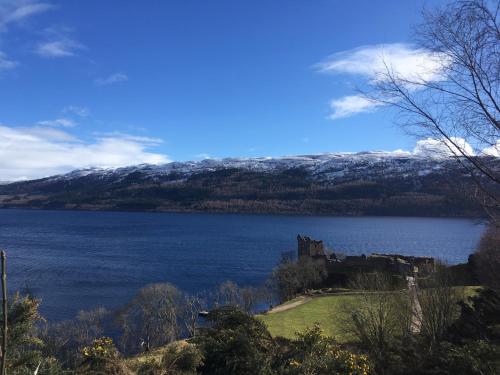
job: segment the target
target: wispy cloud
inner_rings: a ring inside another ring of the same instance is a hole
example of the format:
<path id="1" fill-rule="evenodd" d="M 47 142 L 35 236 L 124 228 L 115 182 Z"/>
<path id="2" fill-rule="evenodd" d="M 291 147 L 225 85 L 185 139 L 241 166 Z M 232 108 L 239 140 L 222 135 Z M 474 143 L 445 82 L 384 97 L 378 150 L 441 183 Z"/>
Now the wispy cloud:
<path id="1" fill-rule="evenodd" d="M 49 120 L 39 121 L 38 124 L 43 126 L 64 127 L 71 127 L 76 126 L 76 122 L 74 120 L 67 118 L 57 118 L 59 119 Z"/>
<path id="2" fill-rule="evenodd" d="M 46 58 L 72 57 L 77 55 L 77 51 L 86 48 L 81 44 L 74 40 L 67 38 L 45 42 L 39 43 L 35 51 L 39 55 Z"/>
<path id="3" fill-rule="evenodd" d="M 108 85 L 116 83 L 128 81 L 128 76 L 125 74 L 121 72 L 117 72 L 103 78 L 98 78 L 94 81 L 96 85 L 102 86 L 104 85 Z"/>
<path id="4" fill-rule="evenodd" d="M 0 33 L 2 34 L 7 32 L 10 26 L 20 24 L 33 16 L 47 11 L 55 7 L 51 4 L 37 1 L 25 0 L 0 0 Z M 2 51 L 0 51 L 0 71 L 10 70 L 16 67 L 18 63 L 10 58 Z"/>
<path id="5" fill-rule="evenodd" d="M 333 111 L 329 118 L 333 120 L 348 117 L 354 114 L 365 112 L 369 112 L 373 111 L 377 107 L 381 105 L 381 104 L 373 101 L 360 95 L 351 95 L 349 96 L 345 96 L 338 99 L 333 99 L 330 103 L 330 107 Z"/>
<path id="6" fill-rule="evenodd" d="M 318 70 L 325 73 L 342 73 L 358 75 L 362 75 L 374 81 L 384 79 L 384 74 L 388 67 L 395 75 L 414 80 L 422 79 L 427 80 L 437 80 L 442 78 L 441 73 L 445 63 L 443 56 L 436 54 L 424 49 L 418 48 L 414 48 L 410 45 L 399 43 L 390 44 L 365 46 L 354 49 L 333 54 L 324 61 L 316 65 Z"/>
<path id="7" fill-rule="evenodd" d="M 48 27 L 43 32 L 45 41 L 38 43 L 35 49 L 35 53 L 45 58 L 53 58 L 72 57 L 77 56 L 78 52 L 86 49 L 86 46 L 85 46 L 73 38 L 74 29 L 63 26 L 59 26 L 57 27 Z"/>
<path id="8" fill-rule="evenodd" d="M 365 46 L 354 49 L 337 53 L 330 56 L 322 62 L 315 65 L 317 72 L 357 76 L 372 84 L 385 80 L 387 69 L 395 76 L 410 81 L 437 81 L 442 79 L 442 72 L 448 61 L 442 56 L 420 48 L 414 48 L 410 45 L 398 43 L 393 44 Z M 350 95 L 332 100 L 331 105 L 333 112 L 330 116 L 331 120 L 350 116 L 357 113 L 371 111 L 382 104 L 370 100 L 361 95 Z M 416 87 L 407 87 L 412 90 Z"/>
<path id="9" fill-rule="evenodd" d="M 90 112 L 89 108 L 70 105 L 63 108 L 62 112 L 65 113 L 69 114 L 73 114 L 80 117 L 85 118 L 90 116 Z"/>
<path id="10" fill-rule="evenodd" d="M 149 151 L 151 140 L 124 134 L 120 135 L 100 135 L 87 142 L 61 130 L 48 127 L 17 128 L 4 125 L 0 125 L 0 173 L 1 180 L 8 181 L 37 178 L 63 173 L 79 168 L 92 167 L 118 167 L 144 163 L 159 164 L 169 162 L 169 157 L 163 154 Z"/>
<path id="11" fill-rule="evenodd" d="M 106 133 L 98 132 L 94 132 L 93 135 L 98 138 L 116 138 L 129 141 L 136 142 L 152 147 L 157 146 L 163 143 L 162 139 L 154 137 L 138 136 L 116 131 L 112 132 L 104 132 Z"/>
<path id="12" fill-rule="evenodd" d="M 14 68 L 17 66 L 17 62 L 14 61 L 8 58 L 8 57 L 5 53 L 1 52 L 0 53 L 0 71 L 5 70 L 13 69 Z"/>
<path id="13" fill-rule="evenodd" d="M 21 0 L 2 0 L 0 3 L 0 32 L 3 32 L 7 30 L 9 25 L 19 23 L 34 15 L 42 13 L 54 8 L 52 4 L 37 1 Z"/>

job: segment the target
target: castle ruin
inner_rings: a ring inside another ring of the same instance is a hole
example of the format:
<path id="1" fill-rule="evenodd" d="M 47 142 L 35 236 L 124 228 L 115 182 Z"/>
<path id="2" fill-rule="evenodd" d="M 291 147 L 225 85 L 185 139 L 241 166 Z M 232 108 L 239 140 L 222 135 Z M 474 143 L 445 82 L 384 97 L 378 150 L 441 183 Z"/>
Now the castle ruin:
<path id="1" fill-rule="evenodd" d="M 326 249 L 322 240 L 314 240 L 307 236 L 297 235 L 298 247 L 298 255 L 299 259 L 305 257 L 309 257 L 313 258 L 318 257 L 327 257 Z"/>
<path id="2" fill-rule="evenodd" d="M 323 241 L 311 239 L 310 237 L 297 235 L 298 247 L 298 259 L 310 259 L 316 261 L 323 262 L 326 266 L 329 274 L 346 274 L 356 272 L 372 272 L 376 271 L 397 273 L 407 275 L 418 273 L 423 274 L 429 274 L 435 270 L 435 259 L 430 257 L 408 256 L 397 254 L 386 254 L 374 253 L 368 256 L 364 255 L 356 256 L 347 256 L 343 258 L 338 257 L 335 253 L 328 253 Z"/>

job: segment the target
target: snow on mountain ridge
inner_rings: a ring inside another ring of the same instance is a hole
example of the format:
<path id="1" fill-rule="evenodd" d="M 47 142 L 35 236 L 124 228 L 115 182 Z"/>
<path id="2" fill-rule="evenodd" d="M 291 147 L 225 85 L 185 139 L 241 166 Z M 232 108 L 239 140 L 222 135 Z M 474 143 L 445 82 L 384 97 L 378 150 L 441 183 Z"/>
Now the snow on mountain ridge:
<path id="1" fill-rule="evenodd" d="M 174 162 L 159 165 L 149 164 L 144 164 L 115 168 L 105 168 L 95 167 L 76 170 L 62 175 L 52 176 L 48 180 L 71 180 L 88 176 L 99 178 L 115 178 L 119 180 L 125 178 L 133 173 L 138 172 L 147 177 L 154 179 L 173 174 L 177 174 L 184 178 L 196 173 L 207 172 L 234 168 L 258 172 L 269 172 L 300 168 L 309 172 L 313 177 L 324 180 L 329 180 L 339 178 L 349 174 L 365 174 L 370 175 L 379 174 L 411 172 L 425 174 L 438 170 L 445 164 L 455 159 L 449 158 L 432 158 L 403 151 L 399 152 L 372 151 L 368 152 L 348 153 L 329 153 L 313 155 L 305 155 L 272 157 L 205 159 L 198 161 Z"/>

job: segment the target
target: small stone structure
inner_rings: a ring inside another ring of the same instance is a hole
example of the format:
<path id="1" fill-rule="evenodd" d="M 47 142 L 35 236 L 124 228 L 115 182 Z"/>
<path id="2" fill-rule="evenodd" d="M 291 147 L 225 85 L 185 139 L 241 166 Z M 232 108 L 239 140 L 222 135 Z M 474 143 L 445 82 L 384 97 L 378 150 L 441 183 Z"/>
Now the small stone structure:
<path id="1" fill-rule="evenodd" d="M 346 274 L 356 272 L 372 272 L 376 271 L 397 273 L 407 275 L 418 273 L 423 274 L 429 274 L 435 270 L 435 262 L 434 258 L 428 257 L 406 256 L 398 254 L 384 254 L 374 253 L 368 256 L 364 255 L 358 256 L 347 256 L 341 259 L 334 253 L 328 253 L 323 241 L 311 239 L 310 237 L 297 235 L 298 247 L 298 258 L 303 259 L 308 258 L 317 262 L 323 262 L 326 266 L 329 274 Z"/>
<path id="2" fill-rule="evenodd" d="M 323 241 L 319 240 L 314 240 L 307 236 L 297 235 L 298 247 L 298 255 L 299 259 L 305 257 L 327 257 L 326 250 L 324 246 Z"/>

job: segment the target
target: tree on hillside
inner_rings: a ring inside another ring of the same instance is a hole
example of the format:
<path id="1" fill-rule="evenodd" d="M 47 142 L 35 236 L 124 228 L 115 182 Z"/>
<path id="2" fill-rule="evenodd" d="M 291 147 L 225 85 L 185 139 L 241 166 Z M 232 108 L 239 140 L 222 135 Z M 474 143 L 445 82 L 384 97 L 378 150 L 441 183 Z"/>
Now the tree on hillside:
<path id="1" fill-rule="evenodd" d="M 479 0 L 461 0 L 424 12 L 424 20 L 416 29 L 416 44 L 420 52 L 425 52 L 425 58 L 432 67 L 420 74 L 404 74 L 393 67 L 390 61 L 384 61 L 385 68 L 373 82 L 374 90 L 367 94 L 368 99 L 400 109 L 400 118 L 407 130 L 421 137 L 429 137 L 441 143 L 443 149 L 455 156 L 469 172 L 477 186 L 477 195 L 488 213 L 498 222 L 500 211 L 500 170 L 498 159 L 486 154 L 500 156 L 500 28 L 498 17 L 500 4 L 498 0 L 487 1 Z"/>
<path id="2" fill-rule="evenodd" d="M 123 332 L 121 343 L 125 353 L 137 352 L 143 350 L 147 351 L 152 348 L 164 345 L 178 338 L 180 334 L 181 326 L 180 321 L 185 304 L 185 300 L 183 295 L 174 285 L 167 283 L 158 283 L 149 285 L 141 289 L 132 300 L 120 313 L 118 317 L 118 322 Z"/>
<path id="3" fill-rule="evenodd" d="M 484 284 L 495 290 L 500 291 L 500 226 L 492 226 L 484 233 L 476 252 L 471 258 L 475 273 L 480 281 Z"/>
<path id="4" fill-rule="evenodd" d="M 215 307 L 230 306 L 237 306 L 245 312 L 251 314 L 255 312 L 255 308 L 259 302 L 265 298 L 262 288 L 257 288 L 249 286 L 241 287 L 229 280 L 222 283 L 216 287 L 213 293 L 213 303 Z"/>
<path id="5" fill-rule="evenodd" d="M 200 311 L 206 309 L 207 301 L 205 297 L 200 293 L 198 294 L 189 294 L 185 295 L 185 305 L 183 311 L 183 321 L 186 332 L 190 338 L 195 336 L 196 332 L 199 315 Z"/>
<path id="6" fill-rule="evenodd" d="M 216 289 L 214 295 L 214 303 L 216 307 L 231 305 L 236 306 L 240 305 L 240 297 L 239 288 L 237 284 L 229 280 L 220 284 Z"/>
<path id="7" fill-rule="evenodd" d="M 393 365 L 395 354 L 400 338 L 409 336 L 412 316 L 412 306 L 409 293 L 402 291 L 395 291 L 391 275 L 383 273 L 362 273 L 357 275 L 351 280 L 350 287 L 355 290 L 362 291 L 355 300 L 344 305 L 344 328 L 347 334 L 357 339 L 361 347 L 369 353 L 379 374 L 391 373 L 387 369 Z M 336 315 L 333 319 L 339 319 Z"/>
<path id="8" fill-rule="evenodd" d="M 282 303 L 295 297 L 299 294 L 304 293 L 310 288 L 321 286 L 321 284 L 328 276 L 325 264 L 321 262 L 316 262 L 309 259 L 301 259 L 297 261 L 293 261 L 285 258 L 281 262 L 273 271 L 271 277 L 271 281 L 278 295 L 278 298 Z"/>
<path id="9" fill-rule="evenodd" d="M 436 271 L 427 279 L 420 282 L 417 294 L 422 311 L 421 334 L 425 341 L 432 344 L 443 339 L 450 327 L 459 315 L 459 303 L 464 300 L 464 289 L 453 285 L 455 284 L 449 269 L 445 265 L 439 264 Z"/>
<path id="10" fill-rule="evenodd" d="M 80 349 L 85 346 L 90 346 L 94 340 L 102 336 L 106 328 L 106 319 L 111 315 L 109 311 L 102 307 L 98 307 L 88 311 L 80 311 L 75 319 L 56 322 L 46 322 L 38 327 L 38 335 L 43 342 L 42 351 L 45 357 L 51 357 L 55 358 L 66 367 L 71 368 L 77 367 L 82 361 L 82 357 Z"/>

